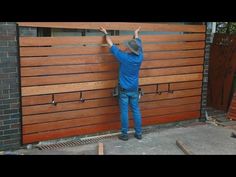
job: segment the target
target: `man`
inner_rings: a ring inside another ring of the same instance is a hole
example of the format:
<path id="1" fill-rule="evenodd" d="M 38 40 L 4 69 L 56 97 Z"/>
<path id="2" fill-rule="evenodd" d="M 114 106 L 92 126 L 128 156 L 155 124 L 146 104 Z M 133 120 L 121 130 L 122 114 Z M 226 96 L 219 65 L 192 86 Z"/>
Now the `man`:
<path id="1" fill-rule="evenodd" d="M 113 43 L 106 30 L 102 27 L 100 27 L 100 31 L 104 33 L 106 37 L 106 40 L 109 45 L 111 52 L 120 63 L 119 72 L 119 85 L 118 83 L 119 91 L 119 104 L 120 108 L 121 126 L 121 133 L 118 138 L 125 141 L 129 139 L 128 134 L 128 122 L 129 124 L 128 111 L 129 105 L 130 105 L 133 115 L 134 120 L 135 138 L 142 139 L 142 129 L 141 125 L 142 125 L 141 115 L 139 107 L 139 89 L 138 91 L 139 85 L 139 72 L 143 58 L 142 42 L 138 35 L 140 30 L 140 26 L 134 33 L 134 39 L 130 40 L 125 43 L 127 48 L 123 52 L 115 45 Z"/>

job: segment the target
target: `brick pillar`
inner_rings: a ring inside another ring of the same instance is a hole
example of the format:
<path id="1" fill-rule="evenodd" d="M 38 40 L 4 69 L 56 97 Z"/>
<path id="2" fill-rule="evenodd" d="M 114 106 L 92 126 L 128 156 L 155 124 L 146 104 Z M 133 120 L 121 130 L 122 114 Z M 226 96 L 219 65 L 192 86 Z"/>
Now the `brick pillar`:
<path id="1" fill-rule="evenodd" d="M 209 65 L 210 51 L 210 46 L 212 42 L 213 37 L 212 30 L 212 22 L 208 22 L 210 23 L 207 23 L 206 38 L 205 54 L 204 61 L 204 68 L 203 77 L 202 94 L 201 111 L 201 116 L 200 121 L 204 121 L 206 120 L 205 113 L 206 108 L 207 104 L 207 96 L 208 78 L 208 69 Z"/>
<path id="2" fill-rule="evenodd" d="M 0 150 L 5 150 L 17 148 L 20 146 L 21 138 L 21 134 L 20 136 L 21 131 L 20 120 L 19 94 L 18 67 L 18 53 L 16 32 L 16 23 L 12 22 L 8 23 L 9 22 L 0 22 Z"/>
<path id="3" fill-rule="evenodd" d="M 0 22 L 0 150 L 7 150 L 16 149 L 21 146 L 21 125 L 20 104 L 20 85 L 19 87 L 18 52 L 17 31 L 15 22 Z M 36 36 L 37 32 L 36 28 L 20 28 L 20 36 Z"/>

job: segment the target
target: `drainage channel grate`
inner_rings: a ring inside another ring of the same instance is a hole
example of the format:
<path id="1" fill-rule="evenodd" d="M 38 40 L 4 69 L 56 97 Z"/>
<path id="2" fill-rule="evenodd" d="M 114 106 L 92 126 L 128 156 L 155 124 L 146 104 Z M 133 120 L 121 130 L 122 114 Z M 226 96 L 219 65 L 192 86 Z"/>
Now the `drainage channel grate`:
<path id="1" fill-rule="evenodd" d="M 70 141 L 57 143 L 45 145 L 37 145 L 36 148 L 38 148 L 40 150 L 50 150 L 63 148 L 68 147 L 80 146 L 81 145 L 97 143 L 102 140 L 107 139 L 116 139 L 119 134 L 120 133 L 113 133 L 113 134 L 97 136 L 95 137 L 83 138 L 78 140 L 74 140 Z M 156 130 L 144 129 L 143 130 L 143 134 L 146 134 L 154 131 Z M 131 134 L 135 132 L 131 130 L 131 131 L 128 132 L 128 134 Z"/>
<path id="2" fill-rule="evenodd" d="M 62 142 L 54 144 L 44 145 L 39 145 L 36 147 L 40 150 L 47 150 L 58 149 L 68 147 L 72 147 L 82 145 L 88 144 L 97 143 L 102 140 L 107 139 L 112 139 L 117 137 L 117 135 L 107 135 L 109 136 L 94 137 L 83 139 L 71 141 L 66 142 Z"/>

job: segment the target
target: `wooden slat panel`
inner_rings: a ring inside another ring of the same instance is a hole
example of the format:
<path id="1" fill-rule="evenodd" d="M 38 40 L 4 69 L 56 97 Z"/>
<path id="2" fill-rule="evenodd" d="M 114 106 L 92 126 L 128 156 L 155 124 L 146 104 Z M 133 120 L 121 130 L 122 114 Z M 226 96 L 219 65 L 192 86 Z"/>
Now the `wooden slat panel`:
<path id="1" fill-rule="evenodd" d="M 54 45 L 52 46 L 58 45 L 62 45 L 93 44 L 106 44 L 105 38 L 102 36 L 75 36 L 71 37 L 20 37 L 20 46 L 49 46 Z M 143 43 L 150 42 L 170 42 L 191 41 L 204 41 L 205 39 L 205 34 L 203 33 L 201 34 L 170 34 L 164 35 L 166 34 L 158 35 L 140 35 L 141 39 L 142 39 Z M 121 36 L 110 36 L 112 40 L 115 44 L 119 44 L 131 39 L 131 35 L 123 35 Z"/>
<path id="2" fill-rule="evenodd" d="M 110 51 L 109 47 L 103 46 L 80 46 L 78 47 L 21 47 L 20 50 L 20 56 L 24 57 L 31 56 L 47 56 L 66 55 L 71 55 L 92 54 L 106 54 L 110 53 Z M 202 42 L 186 42 L 186 43 L 166 44 L 147 44 L 143 45 L 143 50 L 144 52 L 155 51 L 166 51 L 177 50 L 198 49 L 203 49 L 206 43 Z M 126 47 L 123 45 L 119 47 L 123 51 Z"/>
<path id="3" fill-rule="evenodd" d="M 28 125 L 25 125 L 23 130 L 23 134 L 27 134 L 37 132 L 45 131 L 49 131 L 63 128 L 67 128 L 83 126 L 91 125 L 93 124 L 106 123 L 114 121 L 119 121 L 119 114 L 106 114 L 108 115 L 104 115 L 92 117 L 88 117 L 76 119 L 66 120 L 59 121 L 53 122 L 44 123 Z M 129 119 L 132 120 L 132 116 L 129 116 Z M 200 100 L 200 96 L 198 99 L 198 103 Z M 146 117 L 142 117 L 143 119 Z M 195 100 L 195 97 L 194 98 Z"/>
<path id="4" fill-rule="evenodd" d="M 22 96 L 38 95 L 43 94 L 51 94 L 65 92 L 81 91 L 86 90 L 92 90 L 109 88 L 113 88 L 117 85 L 117 81 L 113 80 L 109 80 L 107 81 L 90 82 L 84 83 L 63 84 L 57 85 L 41 86 L 23 87 L 22 90 Z M 139 82 L 140 82 L 140 85 L 146 85 L 150 84 L 163 83 L 180 82 L 187 81 L 202 80 L 202 74 L 186 74 L 184 75 L 175 75 L 165 76 L 153 77 L 141 78 Z"/>
<path id="5" fill-rule="evenodd" d="M 72 74 L 49 76 L 28 77 L 22 77 L 21 84 L 22 86 L 49 85 L 55 84 L 70 83 L 95 81 L 108 80 L 117 79 L 118 77 L 118 72 L 106 72 L 104 73 L 94 73 L 76 74 Z M 202 72 L 203 71 L 203 67 L 202 65 L 198 66 L 177 67 L 169 68 L 154 69 L 144 70 L 140 70 L 140 77 L 148 77 L 166 75 L 177 74 L 198 73 Z"/>
<path id="6" fill-rule="evenodd" d="M 167 23 L 169 24 L 153 23 L 138 23 L 118 22 L 18 22 L 19 27 L 20 26 L 37 27 L 56 28 L 75 29 L 93 29 L 98 30 L 100 26 L 102 26 L 108 30 L 134 30 L 141 26 L 143 32 L 144 31 L 155 31 L 176 32 L 205 32 L 205 25 L 193 25 L 177 24 L 171 23 L 173 24 Z"/>
<path id="7" fill-rule="evenodd" d="M 105 99 L 88 100 L 83 103 L 79 101 L 73 102 L 62 103 L 58 103 L 57 106 L 50 104 L 35 106 L 31 106 L 23 107 L 22 110 L 23 115 L 39 114 L 44 113 L 48 113 L 62 111 L 74 110 L 81 109 L 106 106 L 118 105 L 118 100 L 115 98 L 103 98 Z M 195 97 L 179 98 L 175 99 L 167 100 L 156 101 L 152 103 L 145 104 L 141 104 L 142 108 L 148 109 L 156 107 L 160 108 L 161 107 L 179 105 L 200 102 L 200 98 L 201 97 L 197 96 Z M 141 103 L 144 101 L 142 99 Z"/>
<path id="8" fill-rule="evenodd" d="M 21 77 L 28 76 L 52 75 L 57 74 L 69 74 L 74 73 L 72 74 L 79 73 L 97 72 L 112 71 L 118 71 L 118 66 L 120 65 L 117 62 L 113 63 L 102 63 L 98 64 L 82 65 L 74 65 L 58 66 L 54 66 L 34 67 L 27 67 L 21 68 Z M 153 60 L 143 61 L 142 66 L 141 64 L 141 69 L 154 68 L 165 67 L 182 66 L 195 65 L 199 65 L 203 64 L 203 58 L 187 58 L 185 59 L 181 59 L 175 60 L 177 59 L 161 60 Z"/>
<path id="9" fill-rule="evenodd" d="M 59 129 L 61 130 L 43 132 L 32 134 L 24 135 L 23 138 L 23 142 L 24 144 L 29 143 L 46 140 L 64 137 L 75 136 L 86 134 L 96 133 L 98 132 L 112 130 L 118 130 L 120 127 L 120 122 L 110 122 L 112 123 L 102 124 L 97 124 L 89 126 L 81 127 L 76 127 L 68 129 Z M 163 123 L 171 122 L 176 121 L 192 119 L 199 118 L 201 112 L 197 111 L 188 111 L 190 112 L 186 112 L 180 113 L 167 115 L 148 117 L 143 119 L 143 126 L 152 124 Z M 130 123 L 131 128 L 134 125 L 132 120 Z"/>
<path id="10" fill-rule="evenodd" d="M 32 96 L 22 97 L 22 104 L 23 106 L 32 105 L 45 104 L 50 103 L 52 99 L 52 95 L 42 95 L 38 96 Z M 87 100 L 88 99 L 92 99 L 110 97 L 112 96 L 112 89 L 103 89 L 105 90 L 101 90 L 85 91 L 83 93 L 83 98 Z M 178 90 L 185 89 L 200 88 L 203 82 L 199 81 L 193 81 L 191 82 L 175 83 L 171 83 L 170 88 L 171 86 L 171 90 L 174 90 L 176 91 L 171 95 L 179 94 Z M 74 92 L 72 93 L 64 93 L 56 94 L 55 93 L 54 98 L 56 102 L 75 101 L 80 99 L 80 93 L 78 92 Z M 156 91 L 156 85 L 146 85 L 148 86 L 143 86 L 141 87 L 145 94 L 150 93 L 155 93 Z M 164 91 L 168 90 L 168 85 L 166 84 L 161 84 L 160 83 L 159 88 L 160 91 Z M 188 96 L 190 95 L 186 95 L 184 96 Z"/>
<path id="11" fill-rule="evenodd" d="M 22 97 L 22 105 L 25 106 L 30 105 L 45 104 L 50 103 L 52 99 L 52 96 L 50 95 L 41 95 L 39 96 L 32 96 Z M 93 99 L 100 98 L 111 97 L 112 95 L 112 90 L 114 89 L 107 89 L 103 90 L 83 91 L 83 98 L 88 99 Z M 55 98 L 54 98 L 56 102 L 74 101 L 79 100 L 80 98 L 80 93 L 78 92 L 74 92 L 72 93 L 67 93 L 55 94 Z M 43 98 L 47 96 L 49 98 L 46 100 Z"/>
<path id="12" fill-rule="evenodd" d="M 148 99 L 152 98 L 152 100 L 170 99 L 175 98 L 199 95 L 201 94 L 201 89 L 195 89 L 179 91 L 176 91 L 178 89 L 182 89 L 197 88 L 201 87 L 201 81 L 193 81 L 195 82 L 174 83 L 171 84 L 171 90 L 175 90 L 174 94 L 162 93 L 162 95 L 155 94 L 156 90 L 156 85 L 154 85 L 142 86 L 143 92 L 144 90 L 145 96 L 145 98 L 141 98 L 144 102 L 146 97 L 150 97 Z M 51 103 L 52 99 L 52 95 L 42 95 L 38 96 L 32 96 L 22 97 L 22 106 L 33 105 L 46 104 Z M 83 93 L 83 97 L 85 100 L 92 99 L 103 98 L 112 97 L 112 89 L 105 89 L 107 90 L 102 90 L 84 91 Z M 72 93 L 63 93 L 55 94 L 54 98 L 57 103 L 61 102 L 76 101 L 80 99 L 80 94 L 79 92 L 76 92 Z M 164 91 L 168 90 L 167 84 L 163 84 L 159 85 L 159 91 Z M 155 93 L 149 96 L 147 94 L 150 93 Z"/>
<path id="13" fill-rule="evenodd" d="M 114 62 L 118 61 L 111 55 L 113 54 L 107 54 L 105 55 L 90 55 L 70 56 L 64 56 L 56 57 L 52 56 L 48 57 L 30 57 L 24 58 L 26 57 L 21 57 L 21 66 L 34 66 L 59 65 L 80 64 L 95 64 L 95 63 L 99 64 L 109 62 Z M 193 50 L 189 51 L 185 51 L 165 52 L 152 52 L 144 53 L 144 61 L 156 59 L 170 59 L 177 58 L 198 57 L 203 57 L 204 55 L 204 51 L 202 50 Z"/>
<path id="14" fill-rule="evenodd" d="M 73 102 L 59 103 L 55 106 L 51 104 L 41 105 L 35 106 L 31 106 L 23 107 L 22 110 L 23 115 L 37 114 L 44 113 L 56 112 L 60 111 L 73 110 L 89 108 L 105 106 L 117 105 L 118 103 L 116 102 L 118 102 L 116 98 L 103 98 L 105 99 L 87 100 L 83 103 L 78 100 L 75 102 Z"/>
<path id="15" fill-rule="evenodd" d="M 21 37 L 20 40 L 21 69 L 22 83 L 23 142 L 52 139 L 75 135 L 79 135 L 108 130 L 112 130 L 120 128 L 118 100 L 112 97 L 111 92 L 117 83 L 117 69 L 118 63 L 109 51 L 109 48 L 105 46 L 91 46 L 86 44 L 97 44 L 101 45 L 106 43 L 104 36 L 99 36 L 67 37 Z M 146 93 L 140 100 L 140 107 L 142 111 L 143 125 L 172 121 L 196 118 L 200 116 L 201 87 L 205 41 L 205 25 L 192 25 L 137 23 L 60 23 L 54 22 L 55 28 L 61 28 L 61 25 L 69 25 L 65 28 L 90 29 L 97 29 L 101 25 L 108 29 L 127 30 L 135 30 L 140 24 L 143 31 L 198 32 L 198 34 L 145 35 L 141 36 L 144 43 L 144 60 L 140 74 L 140 85 Z M 131 39 L 131 35 L 126 36 L 112 36 L 113 43 L 119 44 L 120 49 L 124 49 L 123 41 Z M 174 93 L 163 93 L 159 95 L 155 93 L 157 82 L 159 85 L 159 91 L 167 91 L 169 82 Z M 88 100 L 83 103 L 79 102 L 80 96 L 79 91 L 83 91 L 83 98 Z M 59 103 L 55 106 L 50 104 L 52 98 L 51 94 L 55 94 L 55 101 Z M 39 25 L 53 25 L 49 23 L 40 22 Z M 78 44 L 84 44 L 88 46 L 79 47 Z M 155 42 L 152 44 L 146 44 L 146 42 Z M 77 46 L 64 46 L 75 44 Z"/>
<path id="16" fill-rule="evenodd" d="M 59 121 L 62 120 L 73 119 L 96 116 L 109 114 L 114 113 L 119 113 L 119 109 L 118 106 L 110 106 L 108 107 L 103 107 L 88 109 L 78 110 L 68 111 L 62 112 L 50 113 L 35 115 L 31 115 L 23 116 L 23 125 L 30 124 Z M 155 109 L 157 108 L 151 109 L 142 109 L 142 105 L 145 104 L 151 104 L 147 102 L 146 103 L 142 103 L 140 104 L 140 108 L 142 112 L 142 117 L 157 115 L 162 115 L 180 112 L 198 110 L 200 109 L 200 104 L 198 103 L 176 106 L 171 108 L 167 107 L 161 108 Z"/>
<path id="17" fill-rule="evenodd" d="M 68 128 L 84 126 L 94 124 L 108 123 L 110 122 L 119 121 L 119 114 L 115 113 L 117 114 L 109 114 L 91 117 L 87 117 L 78 119 L 72 119 L 59 121 L 43 123 L 37 124 L 25 125 L 23 129 L 23 134 L 28 134 L 36 132 L 40 132 L 47 131 L 55 130 L 64 128 Z M 90 122 L 90 124 L 87 123 Z"/>

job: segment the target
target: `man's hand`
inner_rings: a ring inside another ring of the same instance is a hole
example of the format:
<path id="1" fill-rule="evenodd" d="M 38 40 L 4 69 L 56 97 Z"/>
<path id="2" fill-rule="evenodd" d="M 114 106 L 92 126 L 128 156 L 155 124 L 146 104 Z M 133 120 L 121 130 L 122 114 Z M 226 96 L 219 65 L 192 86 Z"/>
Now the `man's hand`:
<path id="1" fill-rule="evenodd" d="M 135 38 L 138 38 L 138 34 L 141 28 L 140 26 L 139 28 L 134 31 Z"/>
<path id="2" fill-rule="evenodd" d="M 106 35 L 106 41 L 109 45 L 109 47 L 112 47 L 113 43 L 111 39 L 108 35 Z M 107 34 L 108 34 L 105 28 L 101 27 L 98 29 L 105 34 Z"/>
<path id="3" fill-rule="evenodd" d="M 98 29 L 105 34 L 108 34 L 105 28 L 101 27 Z"/>

